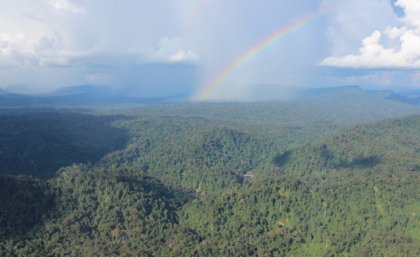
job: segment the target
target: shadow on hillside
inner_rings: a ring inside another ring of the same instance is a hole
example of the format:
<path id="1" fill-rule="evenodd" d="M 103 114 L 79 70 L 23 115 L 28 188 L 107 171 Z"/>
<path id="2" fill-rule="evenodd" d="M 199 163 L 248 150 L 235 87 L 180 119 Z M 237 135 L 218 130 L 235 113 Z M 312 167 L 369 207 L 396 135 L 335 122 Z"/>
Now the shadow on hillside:
<path id="1" fill-rule="evenodd" d="M 363 157 L 359 157 L 350 162 L 344 162 L 339 164 L 341 165 L 338 165 L 338 168 L 346 168 L 344 169 L 351 168 L 372 168 L 381 163 L 381 158 L 375 155 L 370 155 L 372 156 Z"/>
<path id="2" fill-rule="evenodd" d="M 285 165 L 290 159 L 290 156 L 292 152 L 289 150 L 277 155 L 273 158 L 273 164 L 277 166 L 277 167 L 281 167 Z"/>
<path id="3" fill-rule="evenodd" d="M 29 232 L 37 225 L 41 223 L 43 218 L 47 213 L 55 208 L 54 198 L 49 193 L 45 182 L 26 177 L 12 177 L 0 175 L 0 241 L 11 239 L 18 239 L 24 236 Z"/>
<path id="4" fill-rule="evenodd" d="M 59 168 L 70 165 L 74 163 L 94 163 L 110 152 L 123 148 L 128 140 L 128 135 L 125 130 L 112 126 L 112 122 L 128 118 L 123 116 L 103 116 L 91 115 L 74 112 L 42 112 L 40 113 L 18 113 L 0 114 L 0 174 L 23 175 L 29 175 L 44 178 L 48 178 L 54 175 Z"/>

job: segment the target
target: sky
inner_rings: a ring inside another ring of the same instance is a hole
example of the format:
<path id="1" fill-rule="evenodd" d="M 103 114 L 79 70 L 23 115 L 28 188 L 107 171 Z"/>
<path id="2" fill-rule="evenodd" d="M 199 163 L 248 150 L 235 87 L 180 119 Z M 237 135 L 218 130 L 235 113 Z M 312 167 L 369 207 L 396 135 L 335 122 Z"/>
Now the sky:
<path id="1" fill-rule="evenodd" d="M 145 97 L 161 97 L 188 96 L 196 100 L 219 99 L 239 99 L 270 98 L 282 94 L 284 88 L 325 87 L 355 85 L 371 89 L 393 89 L 420 88 L 420 0 L 304 0 L 300 1 L 278 0 L 106 0 L 0 0 L 0 89 L 25 93 L 41 93 L 72 85 L 104 85 L 114 87 L 132 96 Z"/>

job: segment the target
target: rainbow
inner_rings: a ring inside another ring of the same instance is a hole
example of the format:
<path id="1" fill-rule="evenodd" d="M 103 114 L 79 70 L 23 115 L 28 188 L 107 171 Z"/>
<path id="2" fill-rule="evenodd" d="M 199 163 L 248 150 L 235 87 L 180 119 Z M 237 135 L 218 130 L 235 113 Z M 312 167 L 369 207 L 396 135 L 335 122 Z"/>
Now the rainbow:
<path id="1" fill-rule="evenodd" d="M 286 26 L 281 28 L 259 42 L 245 51 L 232 61 L 226 64 L 217 74 L 217 75 L 201 88 L 201 90 L 194 96 L 193 101 L 201 101 L 209 97 L 212 92 L 228 78 L 231 74 L 237 70 L 242 66 L 260 54 L 265 50 L 274 44 L 304 27 L 321 16 L 322 16 L 322 13 L 318 11 L 302 18 L 294 21 Z"/>

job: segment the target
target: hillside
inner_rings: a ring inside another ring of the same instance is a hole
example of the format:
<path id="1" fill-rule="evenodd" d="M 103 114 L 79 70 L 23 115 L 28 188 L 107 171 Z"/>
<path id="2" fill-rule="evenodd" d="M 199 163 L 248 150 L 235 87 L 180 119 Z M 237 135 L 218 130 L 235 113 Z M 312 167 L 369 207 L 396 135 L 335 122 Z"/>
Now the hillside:
<path id="1" fill-rule="evenodd" d="M 418 185 L 420 177 L 419 135 L 420 129 L 420 116 L 412 116 L 402 119 L 393 119 L 359 126 L 319 140 L 313 143 L 288 151 L 276 156 L 273 167 L 267 164 L 256 167 L 253 182 L 221 192 L 200 195 L 197 200 L 187 204 L 181 212 L 181 223 L 190 225 L 203 237 L 207 245 L 216 245 L 218 250 L 206 249 L 216 256 L 225 255 L 292 256 L 346 256 L 418 256 L 420 252 L 420 220 L 418 214 L 420 210 L 420 191 Z"/>
<path id="2" fill-rule="evenodd" d="M 132 168 L 139 167 L 143 172 L 159 178 L 174 186 L 181 187 L 191 190 L 216 190 L 240 183 L 242 175 L 257 166 L 260 162 L 269 160 L 272 152 L 277 149 L 276 145 L 257 136 L 241 132 L 241 131 L 224 127 L 215 127 L 204 123 L 198 128 L 193 128 L 189 125 L 198 124 L 186 119 L 176 123 L 172 121 L 163 123 L 151 121 L 144 122 L 138 121 L 143 124 L 134 126 L 140 129 L 131 139 L 124 150 L 117 151 L 104 157 L 99 165 L 105 169 L 120 167 Z"/>
<path id="3" fill-rule="evenodd" d="M 420 115 L 376 121 L 379 117 L 397 115 L 398 110 L 391 114 L 375 112 L 343 112 L 339 107 L 329 110 L 323 102 L 315 110 L 306 103 L 268 103 L 208 103 L 204 104 L 149 106 L 138 109 L 100 110 L 89 112 L 3 110 L 0 137 L 2 147 L 0 185 L 0 256 L 238 256 L 420 256 L 420 161 Z M 327 114 L 349 115 L 324 122 Z M 272 108 L 273 113 L 258 113 L 265 108 Z M 231 112 L 237 112 L 237 118 L 229 117 Z M 280 106 L 288 106 L 280 111 Z"/>
<path id="4" fill-rule="evenodd" d="M 59 168 L 76 163 L 93 163 L 98 161 L 106 154 L 124 146 L 127 137 L 124 131 L 111 126 L 111 122 L 122 117 L 112 116 L 96 116 L 67 111 L 63 112 L 59 112 L 51 111 L 14 113 L 0 114 L 0 166 L 0 174 L 19 175 L 29 175 L 44 178 L 52 177 Z"/>
<path id="5" fill-rule="evenodd" d="M 2 207 L 10 206 L 9 216 L 2 215 L 0 242 L 0 256 L 46 256 L 51 255 L 68 256 L 131 256 L 135 254 L 141 256 L 168 256 L 168 254 L 182 255 L 182 249 L 196 243 L 199 239 L 195 234 L 187 229 L 177 225 L 177 217 L 176 210 L 189 198 L 187 194 L 170 189 L 155 179 L 125 170 L 121 170 L 110 173 L 97 170 L 90 170 L 82 166 L 75 166 L 63 169 L 58 177 L 41 186 L 42 190 L 38 187 L 27 187 L 16 190 L 0 191 L 2 198 L 15 201 L 2 202 Z M 2 182 L 12 185 L 21 185 L 20 179 L 16 181 L 0 178 Z M 45 207 L 44 194 L 48 194 L 51 202 Z M 13 211 L 21 213 L 19 217 L 10 216 Z M 36 183 L 30 179 L 25 179 L 28 185 Z M 27 225 L 33 225 L 31 229 L 24 231 L 16 229 L 31 228 Z"/>
<path id="6" fill-rule="evenodd" d="M 181 212 L 180 223 L 198 232 L 203 239 L 201 245 L 203 253 L 207 253 L 211 256 L 414 256 L 420 255 L 420 220 L 419 216 L 420 208 L 419 172 L 401 172 L 397 175 L 387 172 L 369 175 L 364 172 L 349 171 L 345 173 L 333 171 L 326 177 L 313 175 L 302 177 L 286 175 L 277 178 L 259 181 L 219 193 L 201 196 L 196 200 L 187 204 Z"/>
<path id="7" fill-rule="evenodd" d="M 346 131 L 322 139 L 308 145 L 291 150 L 286 151 L 276 156 L 274 161 L 276 165 L 294 174 L 299 173 L 303 174 L 328 170 L 339 169 L 362 169 L 372 171 L 392 171 L 396 173 L 403 171 L 420 171 L 420 116 L 411 116 L 401 119 L 390 119 L 366 125 L 360 125 Z"/>

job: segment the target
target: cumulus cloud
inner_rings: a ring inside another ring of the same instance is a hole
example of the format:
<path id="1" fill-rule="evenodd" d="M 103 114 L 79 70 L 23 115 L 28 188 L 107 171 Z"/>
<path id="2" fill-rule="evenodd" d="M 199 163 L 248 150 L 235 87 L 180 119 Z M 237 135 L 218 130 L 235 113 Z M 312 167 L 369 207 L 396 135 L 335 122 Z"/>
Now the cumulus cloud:
<path id="1" fill-rule="evenodd" d="M 362 45 L 357 53 L 337 57 L 331 56 L 324 59 L 320 64 L 324 66 L 359 68 L 420 68 L 420 1 L 416 0 L 397 0 L 394 4 L 404 10 L 404 15 L 401 19 L 401 26 L 396 26 L 388 27 L 381 31 L 377 29 L 362 41 Z"/>
<path id="2" fill-rule="evenodd" d="M 396 0 L 395 5 L 404 9 L 405 15 L 403 19 L 406 23 L 418 29 L 420 28 L 420 2 L 416 0 Z"/>
<path id="3" fill-rule="evenodd" d="M 192 81 L 196 81 L 196 63 L 198 59 L 197 49 L 187 38 L 188 34 L 180 29 L 177 16 L 173 12 L 173 5 L 177 4 L 172 0 L 151 1 L 145 0 L 127 1 L 123 4 L 117 1 L 83 0 L 21 0 L 17 1 L 0 0 L 0 88 L 25 85 L 34 90 L 42 91 L 68 85 L 90 83 L 111 84 L 123 87 L 130 85 L 144 88 L 156 86 L 158 91 L 160 84 L 171 85 L 179 83 L 178 88 L 191 86 Z"/>
<path id="4" fill-rule="evenodd" d="M 199 58 L 198 55 L 193 52 L 188 50 L 188 51 L 181 49 L 176 53 L 169 57 L 170 62 L 175 62 L 173 63 L 180 62 L 194 62 L 198 61 Z"/>
<path id="5" fill-rule="evenodd" d="M 65 66 L 69 65 L 72 59 L 88 55 L 88 53 L 81 51 L 68 49 L 62 45 L 62 37 L 57 33 L 50 36 L 42 36 L 38 38 L 33 38 L 21 33 L 19 34 L 0 34 L 0 66 L 3 67 L 32 66 Z"/>
<path id="6" fill-rule="evenodd" d="M 73 12 L 71 13 L 85 14 L 85 10 L 83 7 L 73 3 L 69 0 L 50 0 L 50 5 L 57 10 L 62 11 Z"/>
<path id="7" fill-rule="evenodd" d="M 180 37 L 173 37 L 171 38 L 163 38 L 160 40 L 157 48 L 151 51 L 150 59 L 160 62 L 164 62 L 177 63 L 181 62 L 194 63 L 198 61 L 200 57 L 196 53 L 191 50 L 184 50 L 187 45 Z"/>
<path id="8" fill-rule="evenodd" d="M 18 5 L 12 1 L 0 1 L 2 7 L 0 11 L 0 69 L 36 67 L 47 67 L 68 66 L 72 64 L 73 60 L 86 56 L 92 51 L 93 44 L 86 43 L 88 40 L 78 38 L 73 36 L 76 29 L 85 22 L 86 16 L 67 16 L 66 12 L 76 13 L 80 14 L 85 13 L 84 8 L 71 2 L 71 0 L 46 0 L 38 1 L 22 0 Z M 78 29 L 78 33 L 84 35 L 83 29 Z"/>
<path id="9" fill-rule="evenodd" d="M 36 67 L 88 67 L 93 64 L 97 66 L 106 65 L 97 61 L 105 59 L 115 58 L 121 62 L 131 56 L 130 60 L 134 60 L 138 63 L 144 62 L 179 63 L 194 63 L 198 61 L 198 55 L 179 37 L 162 38 L 159 31 L 155 37 L 155 30 L 143 23 L 139 24 L 139 20 L 124 19 L 119 16 L 113 17 L 112 7 L 107 7 L 105 13 L 99 12 L 97 8 L 87 14 L 84 6 L 78 5 L 69 0 L 43 0 L 44 4 L 30 0 L 22 0 L 22 5 L 17 5 L 12 2 L 0 0 L 2 7 L 0 11 L 0 69 Z M 92 5 L 102 3 L 95 1 L 85 1 L 84 5 L 90 9 Z M 135 24 L 135 34 L 132 29 L 128 24 Z M 67 15 L 67 12 L 87 15 Z M 140 6 L 145 3 L 139 3 L 134 6 Z"/>

